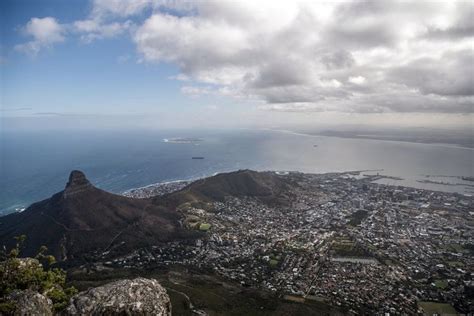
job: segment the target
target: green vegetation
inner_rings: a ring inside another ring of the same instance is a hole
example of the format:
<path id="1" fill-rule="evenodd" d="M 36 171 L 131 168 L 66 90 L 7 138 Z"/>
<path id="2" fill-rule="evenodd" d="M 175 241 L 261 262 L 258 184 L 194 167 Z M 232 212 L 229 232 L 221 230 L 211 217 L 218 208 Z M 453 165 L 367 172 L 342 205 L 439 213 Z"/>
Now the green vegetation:
<path id="1" fill-rule="evenodd" d="M 0 254 L 0 314 L 9 314 L 14 312 L 15 308 L 15 303 L 9 300 L 9 295 L 16 291 L 32 290 L 42 294 L 52 300 L 55 311 L 59 311 L 65 308 L 69 300 L 77 291 L 74 287 L 66 287 L 66 272 L 61 269 L 51 267 L 55 264 L 55 258 L 50 255 L 46 255 L 47 248 L 43 246 L 39 250 L 38 254 L 33 258 L 19 258 L 22 246 L 27 237 L 23 235 L 15 238 L 17 242 L 15 247 L 9 251 L 3 250 Z"/>
<path id="2" fill-rule="evenodd" d="M 207 223 L 201 223 L 199 227 L 199 230 L 204 231 L 208 231 L 210 229 L 211 225 Z"/>
<path id="3" fill-rule="evenodd" d="M 463 262 L 459 261 L 448 261 L 447 264 L 451 267 L 460 268 L 462 268 L 466 265 Z"/>
<path id="4" fill-rule="evenodd" d="M 438 314 L 439 315 L 456 315 L 458 314 L 454 308 L 449 304 L 443 303 L 420 301 L 418 305 L 423 308 L 425 314 L 430 315 Z"/>
<path id="5" fill-rule="evenodd" d="M 468 252 L 468 248 L 460 244 L 447 244 L 442 247 L 448 251 L 457 253 L 461 253 Z"/>
<path id="6" fill-rule="evenodd" d="M 353 241 L 346 238 L 335 238 L 335 239 L 331 247 L 331 250 L 335 256 L 348 257 L 370 257 L 371 255 L 367 250 L 363 249 Z"/>
<path id="7" fill-rule="evenodd" d="M 446 289 L 448 287 L 448 283 L 447 280 L 437 280 L 434 282 L 436 287 L 440 289 Z"/>
<path id="8" fill-rule="evenodd" d="M 474 244 L 468 243 L 464 245 L 464 248 L 472 255 L 474 255 Z"/>
<path id="9" fill-rule="evenodd" d="M 194 201 L 190 203 L 191 207 L 199 209 L 204 209 L 202 210 L 213 212 L 214 210 L 214 204 L 212 203 L 201 201 Z"/>
<path id="10" fill-rule="evenodd" d="M 348 223 L 348 225 L 355 226 L 360 225 L 364 219 L 368 216 L 368 212 L 365 210 L 358 210 L 349 216 L 350 220 Z"/>
<path id="11" fill-rule="evenodd" d="M 390 266 L 395 264 L 394 263 L 391 259 L 386 259 L 384 262 L 385 264 Z"/>

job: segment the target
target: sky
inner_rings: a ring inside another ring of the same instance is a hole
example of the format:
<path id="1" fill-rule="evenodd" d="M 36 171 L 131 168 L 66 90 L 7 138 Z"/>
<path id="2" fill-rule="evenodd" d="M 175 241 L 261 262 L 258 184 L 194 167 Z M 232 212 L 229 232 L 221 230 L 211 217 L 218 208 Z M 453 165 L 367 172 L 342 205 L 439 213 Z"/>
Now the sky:
<path id="1" fill-rule="evenodd" d="M 474 92 L 474 1 L 267 1 L 235 0 L 177 1 L 149 0 L 3 0 L 0 4 L 1 47 L 0 60 L 1 82 L 1 124 L 10 128 L 43 128 L 150 127 L 154 128 L 189 127 L 286 127 L 364 124 L 379 126 L 452 127 L 473 128 Z"/>

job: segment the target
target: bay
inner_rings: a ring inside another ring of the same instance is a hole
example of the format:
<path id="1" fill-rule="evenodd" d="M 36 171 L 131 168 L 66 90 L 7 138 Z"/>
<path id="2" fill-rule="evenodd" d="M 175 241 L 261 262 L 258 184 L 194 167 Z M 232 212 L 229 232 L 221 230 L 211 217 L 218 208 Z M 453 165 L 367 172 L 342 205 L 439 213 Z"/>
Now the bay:
<path id="1" fill-rule="evenodd" d="M 305 135 L 286 131 L 240 129 L 236 130 L 128 130 L 4 132 L 1 136 L 1 146 L 0 209 L 3 214 L 26 207 L 32 203 L 46 198 L 63 189 L 70 171 L 74 169 L 82 170 L 95 185 L 111 192 L 120 193 L 130 189 L 160 182 L 199 178 L 222 172 L 241 169 L 295 171 L 318 173 L 366 170 L 363 174 L 380 174 L 399 177 L 404 180 L 382 179 L 378 183 L 409 186 L 426 189 L 471 194 L 474 190 L 474 182 L 462 180 L 462 176 L 474 176 L 473 160 L 474 152 L 471 148 L 462 148 L 444 144 L 429 144 Z M 186 141 L 169 141 L 180 137 Z M 192 159 L 192 157 L 202 157 L 205 159 Z"/>

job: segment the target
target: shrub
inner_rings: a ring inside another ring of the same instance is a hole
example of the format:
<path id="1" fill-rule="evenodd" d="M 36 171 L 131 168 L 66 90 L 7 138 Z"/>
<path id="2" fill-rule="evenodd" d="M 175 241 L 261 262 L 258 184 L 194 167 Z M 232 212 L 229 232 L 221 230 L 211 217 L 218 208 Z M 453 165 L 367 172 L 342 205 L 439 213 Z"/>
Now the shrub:
<path id="1" fill-rule="evenodd" d="M 65 308 L 69 300 L 78 291 L 73 287 L 66 287 L 66 272 L 58 268 L 54 268 L 55 258 L 50 255 L 46 255 L 47 249 L 44 245 L 39 249 L 38 254 L 33 258 L 20 258 L 21 249 L 27 237 L 23 235 L 16 238 L 16 246 L 8 252 L 5 248 L 0 253 L 0 314 L 10 314 L 15 307 L 14 303 L 9 298 L 10 294 L 15 291 L 32 290 L 42 294 L 52 300 L 55 311 L 59 311 Z"/>

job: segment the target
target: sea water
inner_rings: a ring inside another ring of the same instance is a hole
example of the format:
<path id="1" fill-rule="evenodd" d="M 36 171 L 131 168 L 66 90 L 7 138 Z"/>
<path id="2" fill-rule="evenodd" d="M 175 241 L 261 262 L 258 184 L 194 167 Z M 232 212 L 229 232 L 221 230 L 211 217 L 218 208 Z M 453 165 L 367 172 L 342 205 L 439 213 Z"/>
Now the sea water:
<path id="1" fill-rule="evenodd" d="M 242 169 L 296 171 L 318 173 L 364 170 L 377 170 L 362 172 L 368 174 L 377 173 L 401 178 L 404 180 L 384 179 L 379 183 L 469 194 L 474 191 L 474 182 L 464 181 L 461 176 L 474 176 L 473 160 L 474 154 L 473 149 L 441 144 L 425 144 L 390 141 L 340 138 L 306 135 L 282 131 L 240 129 L 236 130 L 130 130 L 11 132 L 5 132 L 1 134 L 0 173 L 0 211 L 6 213 L 26 207 L 32 203 L 46 198 L 63 189 L 71 170 L 76 169 L 84 171 L 91 182 L 98 187 L 118 194 L 129 189 L 160 182 L 205 177 L 220 172 Z M 184 142 L 163 141 L 180 138 L 193 140 Z M 426 180 L 450 184 L 439 184 L 420 182 Z M 192 157 L 204 157 L 204 159 L 192 159 Z"/>

